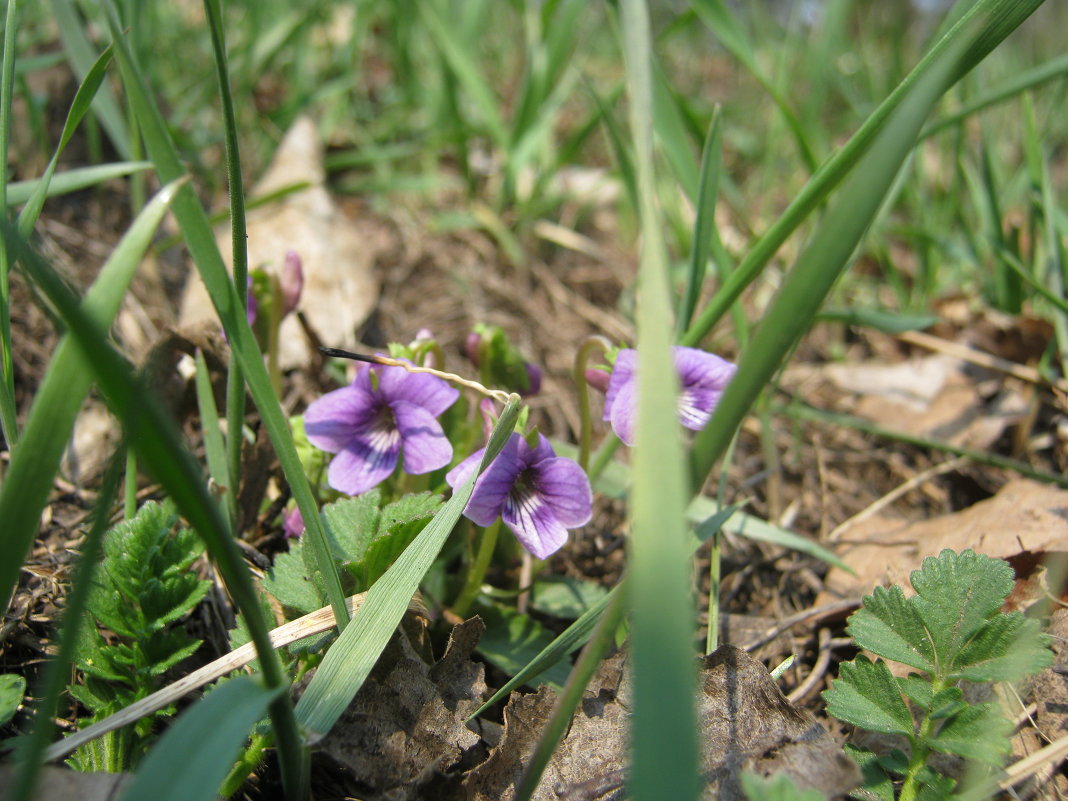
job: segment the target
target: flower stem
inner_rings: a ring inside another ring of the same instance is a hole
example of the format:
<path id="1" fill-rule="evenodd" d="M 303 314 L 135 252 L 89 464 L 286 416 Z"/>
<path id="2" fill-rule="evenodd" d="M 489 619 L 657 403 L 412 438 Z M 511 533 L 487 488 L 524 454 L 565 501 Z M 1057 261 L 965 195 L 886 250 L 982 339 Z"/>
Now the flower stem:
<path id="1" fill-rule="evenodd" d="M 452 611 L 461 618 L 465 618 L 481 589 L 482 583 L 489 566 L 497 541 L 501 522 L 499 517 L 494 523 L 482 530 L 474 562 L 470 565 L 464 585 L 452 606 Z"/>
<path id="2" fill-rule="evenodd" d="M 592 434 L 592 426 L 588 383 L 585 374 L 590 356 L 595 349 L 599 349 L 603 354 L 612 348 L 612 343 L 603 336 L 593 335 L 584 340 L 576 354 L 574 364 L 573 375 L 578 391 L 580 418 L 579 453 L 578 464 L 586 471 L 588 466 Z"/>

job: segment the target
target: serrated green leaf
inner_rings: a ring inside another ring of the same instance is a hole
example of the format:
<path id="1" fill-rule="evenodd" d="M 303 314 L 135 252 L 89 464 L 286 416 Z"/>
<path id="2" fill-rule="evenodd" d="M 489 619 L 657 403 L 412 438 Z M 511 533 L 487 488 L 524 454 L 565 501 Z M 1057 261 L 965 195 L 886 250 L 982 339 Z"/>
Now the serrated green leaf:
<path id="1" fill-rule="evenodd" d="M 909 757 L 905 752 L 897 748 L 893 748 L 888 753 L 879 756 L 879 763 L 888 774 L 903 775 L 907 772 L 909 764 Z"/>
<path id="2" fill-rule="evenodd" d="M 321 509 L 321 516 L 332 555 L 336 560 L 344 563 L 360 561 L 377 530 L 380 512 L 378 507 L 381 501 L 381 490 L 375 489 L 358 497 L 342 499 L 326 505 Z"/>
<path id="3" fill-rule="evenodd" d="M 937 773 L 928 765 L 924 765 L 917 774 L 917 782 L 920 788 L 916 796 L 917 801 L 950 801 L 953 797 L 953 791 L 956 786 L 956 781 L 951 778 Z"/>
<path id="4" fill-rule="evenodd" d="M 995 704 L 985 703 L 968 706 L 958 714 L 948 719 L 934 737 L 928 739 L 927 743 L 932 748 L 941 752 L 960 756 L 993 765 L 1000 765 L 1011 751 L 1008 736 L 1012 730 L 1012 724 L 1004 718 Z"/>
<path id="5" fill-rule="evenodd" d="M 741 774 L 741 785 L 748 801 L 826 801 L 825 797 L 818 791 L 813 789 L 799 789 L 785 773 L 778 773 L 771 777 L 765 778 L 749 772 Z"/>
<path id="6" fill-rule="evenodd" d="M 861 768 L 862 782 L 860 787 L 850 792 L 850 797 L 862 801 L 895 801 L 893 782 L 881 764 L 877 755 L 867 749 L 857 747 L 847 743 L 844 747 L 846 754 Z"/>
<path id="7" fill-rule="evenodd" d="M 911 740 L 914 736 L 914 723 L 908 708 L 900 694 L 897 683 L 885 663 L 881 661 L 873 663 L 861 655 L 855 661 L 840 664 L 839 678 L 833 681 L 831 688 L 823 693 L 828 713 L 841 720 L 866 729 L 891 734 L 903 734 Z"/>
<path id="8" fill-rule="evenodd" d="M 148 672 L 150 676 L 159 676 L 195 652 L 201 644 L 200 640 L 193 639 L 183 630 L 175 629 L 158 632 L 142 642 L 143 650 L 149 661 Z"/>
<path id="9" fill-rule="evenodd" d="M 998 613 L 1003 602 L 1013 587 L 1013 572 L 1007 563 L 967 550 L 958 554 L 946 548 L 938 556 L 924 559 L 920 569 L 911 574 L 910 581 L 917 594 L 911 602 L 927 630 L 935 651 L 935 661 L 941 671 L 947 673 L 954 658 L 962 648 L 989 619 Z"/>
<path id="10" fill-rule="evenodd" d="M 904 678 L 898 677 L 897 681 L 900 691 L 918 706 L 923 709 L 929 709 L 933 693 L 933 688 L 929 679 L 915 674 L 911 674 Z"/>
<path id="11" fill-rule="evenodd" d="M 291 542 L 289 551 L 278 555 L 273 566 L 263 580 L 263 588 L 285 607 L 305 615 L 321 607 L 325 602 L 325 596 L 313 579 L 314 565 L 309 566 L 303 542 Z"/>
<path id="12" fill-rule="evenodd" d="M 517 612 L 513 607 L 495 603 L 484 597 L 478 600 L 474 610 L 485 623 L 486 629 L 478 644 L 477 651 L 487 659 L 510 676 L 515 675 L 553 641 L 553 635 L 539 623 L 528 615 Z M 547 684 L 557 690 L 561 689 L 568 678 L 569 666 L 564 662 L 559 662 L 542 673 L 530 679 L 529 683 L 533 686 Z"/>
<path id="13" fill-rule="evenodd" d="M 5 725 L 14 715 L 22 701 L 26 690 L 26 681 L 22 676 L 15 674 L 2 674 L 0 678 L 0 726 Z"/>
<path id="14" fill-rule="evenodd" d="M 1049 638 L 1041 632 L 1038 621 L 1024 617 L 1020 612 L 1000 614 L 988 621 L 953 658 L 951 677 L 967 679 L 973 681 L 1011 681 L 1035 673 L 1053 663 L 1053 654 L 1049 647 Z"/>
<path id="15" fill-rule="evenodd" d="M 377 520 L 377 530 L 360 559 L 347 567 L 362 578 L 358 589 L 365 589 L 373 584 L 393 563 L 429 522 L 443 501 L 441 496 L 426 492 L 405 496 L 383 507 Z"/>
<path id="16" fill-rule="evenodd" d="M 602 585 L 591 581 L 566 577 L 554 577 L 535 582 L 531 594 L 531 608 L 540 613 L 567 620 L 575 620 L 606 597 L 609 591 Z"/>
<path id="17" fill-rule="evenodd" d="M 966 706 L 962 692 L 959 687 L 949 687 L 939 692 L 931 699 L 929 707 L 930 717 L 935 720 L 947 718 L 958 713 Z"/>
<path id="18" fill-rule="evenodd" d="M 877 587 L 871 596 L 866 597 L 861 608 L 848 619 L 847 631 L 860 647 L 885 658 L 933 673 L 936 667 L 934 646 L 930 639 L 929 632 L 913 605 L 906 599 L 900 587 L 893 586 L 889 588 Z"/>

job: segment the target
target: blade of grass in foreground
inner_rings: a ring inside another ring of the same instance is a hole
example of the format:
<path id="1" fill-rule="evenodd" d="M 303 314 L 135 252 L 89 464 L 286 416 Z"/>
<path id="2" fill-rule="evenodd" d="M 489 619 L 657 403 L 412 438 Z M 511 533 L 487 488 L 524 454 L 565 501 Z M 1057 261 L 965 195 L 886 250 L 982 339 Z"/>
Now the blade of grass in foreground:
<path id="1" fill-rule="evenodd" d="M 32 543 L 78 411 L 92 384 L 92 374 L 75 342 L 67 334 L 60 342 L 35 396 L 22 436 L 27 450 L 14 452 L 0 492 L 0 520 L 4 521 L 0 536 L 0 595 L 5 609 L 17 583 L 20 568 Z M 133 223 L 103 267 L 83 302 L 84 311 L 105 331 L 111 324 L 141 259 L 178 189 L 178 183 L 172 183 L 162 189 Z"/>
<path id="2" fill-rule="evenodd" d="M 692 490 L 698 492 L 750 408 L 813 321 L 829 289 L 849 264 L 854 250 L 876 214 L 915 141 L 925 119 L 958 72 L 958 60 L 970 43 L 968 35 L 958 35 L 956 41 L 907 93 L 872 146 L 857 165 L 815 233 L 790 270 L 753 337 L 750 347 L 709 422 L 696 436 L 691 456 Z"/>
<path id="3" fill-rule="evenodd" d="M 19 436 L 15 395 L 10 316 L 9 272 L 13 262 L 7 242 L 0 242 L 0 427 L 9 452 L 14 452 Z M 3 56 L 0 71 L 0 156 L 3 160 L 4 168 L 0 180 L 0 219 L 6 220 L 8 215 L 7 180 L 8 147 L 11 128 L 11 110 L 14 81 L 15 43 L 15 31 L 17 20 L 17 0 L 9 0 L 5 19 Z"/>
<path id="4" fill-rule="evenodd" d="M 266 622 L 246 565 L 215 499 L 209 494 L 199 466 L 183 442 L 182 435 L 157 398 L 111 345 L 103 328 L 79 306 L 77 299 L 48 263 L 35 253 L 10 223 L 3 222 L 4 239 L 13 246 L 24 269 L 60 313 L 86 364 L 90 367 L 113 413 L 122 421 L 128 441 L 136 447 L 140 460 L 162 485 L 185 519 L 203 540 L 239 611 L 244 615 L 268 686 L 275 688 L 289 687 L 279 657 L 271 645 Z M 289 798 L 304 798 L 307 783 L 306 755 L 293 713 L 293 707 L 287 693 L 282 693 L 271 705 L 271 719 L 277 739 L 283 783 Z"/>
<path id="5" fill-rule="evenodd" d="M 135 161 L 133 162 L 118 162 L 71 169 L 56 173 L 48 183 L 46 197 L 49 198 L 82 190 L 115 178 L 123 177 L 152 168 L 152 163 L 147 161 Z M 8 199 L 10 205 L 18 205 L 28 202 L 44 179 L 38 178 L 8 184 Z"/>
<path id="6" fill-rule="evenodd" d="M 348 614 L 337 568 L 331 555 L 317 505 L 298 457 L 286 417 L 275 394 L 261 355 L 237 292 L 227 272 L 205 212 L 192 188 L 179 192 L 173 203 L 173 209 L 194 262 L 209 294 L 228 338 L 233 356 L 239 361 L 248 386 L 306 525 L 306 533 L 340 629 L 347 624 Z M 186 174 L 158 107 L 152 102 L 130 53 L 112 1 L 108 0 L 104 5 L 115 53 L 129 101 L 136 114 L 149 152 L 161 180 L 168 181 Z"/>
<path id="7" fill-rule="evenodd" d="M 186 711 L 175 721 L 146 756 L 132 781 L 120 797 L 120 801 L 210 801 L 216 798 L 219 788 L 253 725 L 261 718 L 267 706 L 285 690 L 281 687 L 267 688 L 250 676 L 239 676 L 223 683 Z"/>
<path id="8" fill-rule="evenodd" d="M 492 432 L 478 470 L 460 487 L 394 563 L 368 591 L 364 603 L 327 653 L 297 705 L 296 715 L 301 725 L 315 736 L 323 736 L 330 730 L 362 685 L 399 623 L 421 581 L 458 520 L 472 493 L 475 480 L 495 458 L 514 429 L 521 405 L 518 396 L 512 396 Z"/>
<path id="9" fill-rule="evenodd" d="M 853 168 L 883 127 L 891 113 L 920 80 L 930 72 L 948 49 L 956 47 L 974 23 L 983 26 L 967 51 L 958 61 L 951 79 L 955 81 L 977 64 L 1042 4 L 1045 0 L 978 0 L 923 58 L 836 154 L 824 162 L 779 218 L 759 239 L 687 331 L 679 344 L 696 346 L 728 310 L 796 228 L 814 211 Z"/>
<path id="10" fill-rule="evenodd" d="M 676 801 L 695 799 L 699 796 L 697 728 L 695 705 L 696 673 L 692 643 L 695 614 L 691 595 L 685 515 L 687 496 L 682 440 L 675 413 L 678 384 L 671 347 L 672 325 L 666 249 L 661 232 L 653 168 L 652 113 L 653 109 L 652 60 L 648 13 L 644 0 L 626 0 L 621 6 L 624 57 L 630 95 L 630 124 L 637 168 L 639 209 L 642 240 L 637 289 L 638 397 L 634 482 L 629 511 L 631 528 L 628 585 L 632 628 L 633 706 L 629 792 L 636 801 L 670 798 Z"/>

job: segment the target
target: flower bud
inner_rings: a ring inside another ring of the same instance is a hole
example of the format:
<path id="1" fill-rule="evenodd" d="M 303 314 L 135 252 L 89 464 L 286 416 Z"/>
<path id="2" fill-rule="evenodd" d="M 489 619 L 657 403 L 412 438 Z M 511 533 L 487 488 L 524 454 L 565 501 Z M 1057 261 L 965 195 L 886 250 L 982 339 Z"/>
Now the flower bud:
<path id="1" fill-rule="evenodd" d="M 279 278 L 279 285 L 282 303 L 282 317 L 294 311 L 299 303 L 304 281 L 301 258 L 295 251 L 289 250 L 285 255 L 284 263 Z"/>

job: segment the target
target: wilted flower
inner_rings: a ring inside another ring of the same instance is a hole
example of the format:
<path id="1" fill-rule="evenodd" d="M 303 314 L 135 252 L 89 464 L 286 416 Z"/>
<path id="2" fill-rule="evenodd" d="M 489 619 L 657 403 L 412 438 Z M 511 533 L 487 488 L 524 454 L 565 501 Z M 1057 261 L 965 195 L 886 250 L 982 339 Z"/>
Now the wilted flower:
<path id="1" fill-rule="evenodd" d="M 422 474 L 444 467 L 452 458 L 452 447 L 436 418 L 455 402 L 460 393 L 435 375 L 408 373 L 403 367 L 375 365 L 361 368 L 351 385 L 326 394 L 308 406 L 304 416 L 307 439 L 318 448 L 336 454 L 329 466 L 327 476 L 330 487 L 353 496 L 371 489 L 392 473 L 403 449 L 403 469 L 410 474 Z"/>
<path id="2" fill-rule="evenodd" d="M 735 365 L 713 354 L 689 347 L 675 346 L 673 350 L 676 370 L 679 376 L 680 392 L 677 403 L 677 411 L 680 422 L 687 428 L 698 431 L 706 424 L 736 370 Z M 637 351 L 633 349 L 619 350 L 607 387 L 603 419 L 611 422 L 612 429 L 623 442 L 630 446 L 634 444 L 637 409 Z"/>
<path id="3" fill-rule="evenodd" d="M 514 432 L 500 453 L 478 479 L 463 514 L 479 526 L 490 526 L 499 515 L 523 546 L 537 558 L 546 558 L 561 547 L 567 539 L 567 530 L 587 524 L 592 516 L 592 493 L 587 476 L 576 462 L 555 455 L 547 439 L 539 433 L 537 446 L 532 448 L 522 436 Z M 477 468 L 485 450 L 481 448 L 448 473 L 445 479 L 454 489 L 462 485 Z"/>

